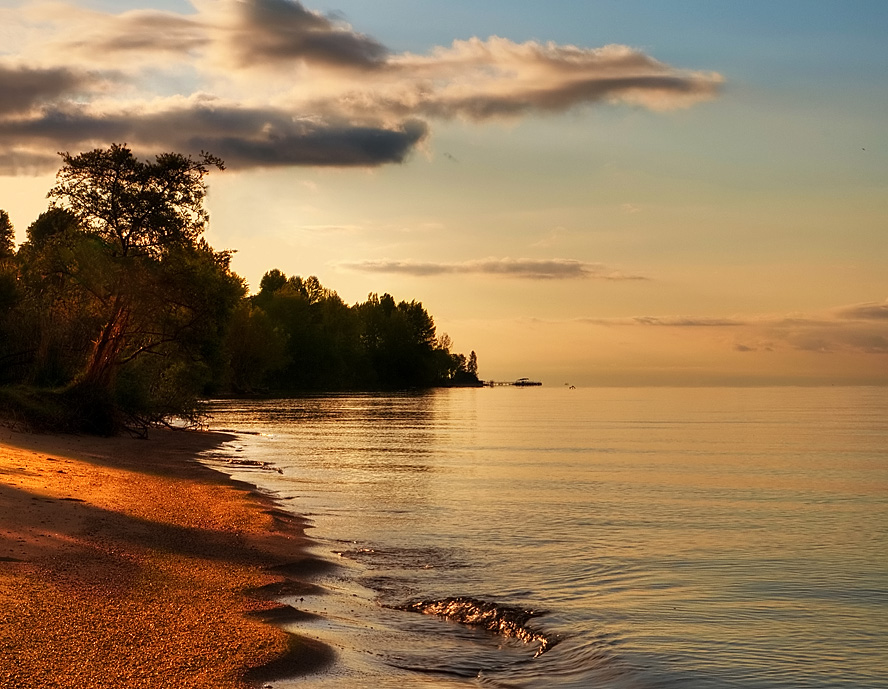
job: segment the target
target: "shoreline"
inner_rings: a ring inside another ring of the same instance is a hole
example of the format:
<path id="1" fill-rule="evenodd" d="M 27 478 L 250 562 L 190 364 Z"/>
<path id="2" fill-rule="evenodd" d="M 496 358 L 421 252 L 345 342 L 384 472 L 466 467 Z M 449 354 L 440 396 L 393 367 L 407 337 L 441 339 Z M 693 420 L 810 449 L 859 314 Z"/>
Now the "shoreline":
<path id="1" fill-rule="evenodd" d="M 317 641 L 283 631 L 273 623 L 299 617 L 299 611 L 275 601 L 282 594 L 314 585 L 309 582 L 320 562 L 308 555 L 304 521 L 283 511 L 253 487 L 199 462 L 196 455 L 231 438 L 231 434 L 158 429 L 147 439 L 28 434 L 0 427 L 0 686 L 120 687 L 244 689 L 287 677 L 322 671 L 335 657 L 331 648 Z"/>

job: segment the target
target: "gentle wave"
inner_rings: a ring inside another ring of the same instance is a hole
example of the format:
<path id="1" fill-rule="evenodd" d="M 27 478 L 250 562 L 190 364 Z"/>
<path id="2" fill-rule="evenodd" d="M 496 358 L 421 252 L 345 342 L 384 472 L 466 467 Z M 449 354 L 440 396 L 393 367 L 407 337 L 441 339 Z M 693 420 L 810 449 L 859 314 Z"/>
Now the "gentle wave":
<path id="1" fill-rule="evenodd" d="M 548 635 L 526 626 L 529 620 L 546 613 L 542 611 L 529 610 L 516 606 L 510 606 L 468 597 L 449 597 L 436 600 L 421 600 L 398 606 L 390 606 L 395 609 L 438 616 L 473 627 L 479 627 L 496 634 L 517 639 L 529 643 L 539 643 L 540 645 L 534 657 L 538 657 L 549 650 L 561 640 L 557 635 Z"/>

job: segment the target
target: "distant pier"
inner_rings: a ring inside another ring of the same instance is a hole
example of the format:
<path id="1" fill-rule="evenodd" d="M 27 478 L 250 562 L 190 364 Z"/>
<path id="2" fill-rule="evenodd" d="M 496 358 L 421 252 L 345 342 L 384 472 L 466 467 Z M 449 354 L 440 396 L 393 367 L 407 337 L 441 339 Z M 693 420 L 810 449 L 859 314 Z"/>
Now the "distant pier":
<path id="1" fill-rule="evenodd" d="M 513 386 L 516 387 L 525 387 L 542 386 L 542 382 L 530 380 L 529 378 L 520 378 L 513 381 L 483 381 L 483 385 L 487 387 Z"/>

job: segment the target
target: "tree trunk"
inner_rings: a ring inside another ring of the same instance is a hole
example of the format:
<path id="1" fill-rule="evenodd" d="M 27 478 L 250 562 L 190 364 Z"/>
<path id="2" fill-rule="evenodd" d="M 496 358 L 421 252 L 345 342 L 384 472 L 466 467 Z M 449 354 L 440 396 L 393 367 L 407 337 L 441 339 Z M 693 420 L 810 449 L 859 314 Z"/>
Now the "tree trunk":
<path id="1" fill-rule="evenodd" d="M 111 316 L 95 343 L 91 359 L 82 381 L 86 385 L 93 388 L 109 392 L 114 379 L 115 365 L 124 346 L 130 317 L 129 308 L 122 297 L 118 296 L 115 301 Z"/>

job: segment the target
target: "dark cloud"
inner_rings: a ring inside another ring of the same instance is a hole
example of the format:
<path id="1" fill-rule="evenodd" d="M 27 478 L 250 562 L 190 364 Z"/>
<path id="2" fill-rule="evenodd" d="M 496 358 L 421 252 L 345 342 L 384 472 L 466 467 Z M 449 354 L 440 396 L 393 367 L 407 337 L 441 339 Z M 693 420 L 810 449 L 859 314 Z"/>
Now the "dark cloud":
<path id="1" fill-rule="evenodd" d="M 237 22 L 227 41 L 231 51 L 242 66 L 265 66 L 270 62 L 301 60 L 339 67 L 377 68 L 383 63 L 388 55 L 387 49 L 372 38 L 355 32 L 342 23 L 309 10 L 296 0 L 253 0 L 249 2 L 239 2 L 234 5 Z"/>
<path id="2" fill-rule="evenodd" d="M 12 68 L 0 65 L 0 116 L 6 116 L 27 113 L 37 106 L 54 101 L 64 96 L 70 95 L 87 84 L 86 78 L 64 68 L 42 69 L 32 69 L 21 67 Z"/>
<path id="3" fill-rule="evenodd" d="M 395 128 L 301 119 L 280 110 L 245 108 L 209 103 L 198 103 L 159 112 L 96 114 L 84 108 L 48 109 L 37 117 L 0 121 L 0 158 L 0 170 L 9 171 L 20 169 L 22 152 L 45 149 L 50 146 L 76 151 L 109 144 L 114 141 L 127 142 L 136 150 L 173 150 L 190 153 L 206 150 L 223 158 L 229 167 L 240 168 L 292 165 L 330 166 L 373 166 L 401 162 L 427 134 L 425 123 L 410 120 Z M 46 158 L 52 161 L 50 169 L 58 164 L 57 159 Z M 32 158 L 31 165 L 40 161 Z"/>
<path id="4" fill-rule="evenodd" d="M 36 175 L 57 169 L 60 165 L 59 157 L 54 154 L 42 153 L 12 148 L 3 148 L 0 152 L 0 175 L 6 176 L 27 175 Z"/>
<path id="5" fill-rule="evenodd" d="M 532 279 L 581 279 L 592 278 L 612 280 L 645 279 L 639 276 L 626 275 L 615 271 L 609 271 L 599 264 L 586 263 L 571 259 L 512 259 L 508 258 L 496 259 L 493 258 L 459 263 L 443 263 L 400 261 L 366 261 L 359 263 L 343 264 L 346 268 L 365 272 L 386 273 L 399 273 L 422 277 L 446 274 L 480 274 Z"/>
<path id="6" fill-rule="evenodd" d="M 92 115 L 81 109 L 69 107 L 67 108 L 47 108 L 32 117 L 11 119 L 0 121 L 0 143 L 3 149 L 9 147 L 34 148 L 42 146 L 73 147 L 98 141 L 116 141 L 128 138 L 136 125 L 136 118 L 128 115 L 112 116 L 104 116 Z"/>
<path id="7" fill-rule="evenodd" d="M 279 166 L 290 165 L 329 166 L 376 166 L 389 163 L 401 163 L 427 133 L 425 123 L 412 121 L 397 129 L 361 126 L 309 126 L 279 135 L 262 134 L 252 137 L 208 137 L 199 135 L 188 140 L 192 149 L 209 150 L 220 156 L 233 167 Z"/>

